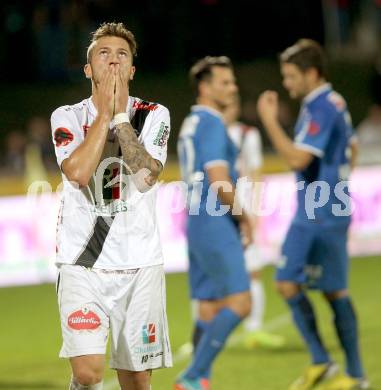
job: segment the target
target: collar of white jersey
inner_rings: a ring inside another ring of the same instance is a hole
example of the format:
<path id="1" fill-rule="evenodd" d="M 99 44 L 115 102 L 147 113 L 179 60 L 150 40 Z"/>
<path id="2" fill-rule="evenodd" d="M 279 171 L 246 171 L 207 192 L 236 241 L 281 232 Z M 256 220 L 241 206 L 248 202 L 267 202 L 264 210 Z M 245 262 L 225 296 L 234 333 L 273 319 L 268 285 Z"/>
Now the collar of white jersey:
<path id="1" fill-rule="evenodd" d="M 89 111 L 94 117 L 95 118 L 97 114 L 97 110 L 93 102 L 93 98 L 92 96 L 87 99 Z M 135 98 L 131 96 L 129 96 L 127 105 L 126 110 L 127 113 L 130 114 L 132 105 L 133 105 L 133 101 Z"/>
<path id="2" fill-rule="evenodd" d="M 194 111 L 206 111 L 215 116 L 223 120 L 223 117 L 221 113 L 217 110 L 208 106 L 199 104 L 197 105 L 195 105 L 191 106 L 192 113 Z"/>
<path id="3" fill-rule="evenodd" d="M 316 88 L 304 97 L 303 102 L 304 104 L 312 102 L 314 100 L 320 95 L 328 91 L 332 90 L 332 86 L 331 84 L 327 82 Z"/>

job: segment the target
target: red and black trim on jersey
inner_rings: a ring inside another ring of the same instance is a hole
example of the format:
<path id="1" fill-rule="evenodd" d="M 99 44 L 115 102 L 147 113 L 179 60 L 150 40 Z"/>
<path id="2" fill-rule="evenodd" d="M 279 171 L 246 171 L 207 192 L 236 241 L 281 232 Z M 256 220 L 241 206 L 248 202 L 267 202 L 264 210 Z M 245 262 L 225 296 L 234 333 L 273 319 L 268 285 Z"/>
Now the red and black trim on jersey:
<path id="1" fill-rule="evenodd" d="M 136 107 L 137 107 L 134 115 L 131 121 L 131 125 L 133 128 L 137 137 L 139 137 L 143 129 L 146 119 L 150 112 L 155 110 L 146 107 L 153 107 L 157 108 L 159 106 L 155 103 L 150 103 L 146 101 L 142 101 L 138 103 L 136 101 L 134 104 L 135 107 L 135 103 L 137 103 Z"/>
<path id="2" fill-rule="evenodd" d="M 98 216 L 95 223 L 93 233 L 88 241 L 86 246 L 80 254 L 76 260 L 75 264 L 90 268 L 93 267 L 99 256 L 100 255 L 114 219 L 114 217 L 107 217 L 107 221 L 105 217 Z"/>

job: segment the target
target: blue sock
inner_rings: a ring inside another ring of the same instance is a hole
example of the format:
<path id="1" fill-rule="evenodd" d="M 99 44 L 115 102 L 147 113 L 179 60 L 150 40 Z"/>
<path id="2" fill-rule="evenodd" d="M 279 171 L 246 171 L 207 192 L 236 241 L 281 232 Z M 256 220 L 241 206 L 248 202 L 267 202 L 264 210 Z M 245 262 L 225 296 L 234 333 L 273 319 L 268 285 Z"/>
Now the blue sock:
<path id="1" fill-rule="evenodd" d="M 330 359 L 328 354 L 322 343 L 317 327 L 315 316 L 312 306 L 306 295 L 302 291 L 293 297 L 287 300 L 292 312 L 294 321 L 305 341 L 309 349 L 312 356 L 312 360 L 313 364 L 319 364 L 328 363 Z"/>
<path id="2" fill-rule="evenodd" d="M 200 341 L 202 337 L 202 336 L 210 324 L 210 322 L 205 321 L 198 319 L 195 324 L 192 336 L 192 341 L 193 349 L 194 353 Z"/>
<path id="3" fill-rule="evenodd" d="M 347 365 L 347 372 L 351 377 L 362 378 L 364 374 L 360 357 L 358 341 L 357 320 L 352 303 L 349 297 L 343 297 L 329 301 L 334 313 L 334 322 L 339 340 L 345 353 Z"/>
<path id="4" fill-rule="evenodd" d="M 195 354 L 198 345 L 203 335 L 207 329 L 210 325 L 211 322 L 209 322 L 198 319 L 196 322 L 193 333 L 192 338 L 193 350 L 193 354 Z M 210 377 L 210 367 L 205 373 L 202 377 L 209 379 Z"/>
<path id="5" fill-rule="evenodd" d="M 242 319 L 229 308 L 223 308 L 210 323 L 210 324 L 204 333 L 198 345 L 194 355 L 193 360 L 190 366 L 186 371 L 185 376 L 192 379 L 197 378 L 206 377 L 207 372 L 208 373 L 215 358 L 224 346 L 226 340 L 232 331 L 239 323 Z"/>

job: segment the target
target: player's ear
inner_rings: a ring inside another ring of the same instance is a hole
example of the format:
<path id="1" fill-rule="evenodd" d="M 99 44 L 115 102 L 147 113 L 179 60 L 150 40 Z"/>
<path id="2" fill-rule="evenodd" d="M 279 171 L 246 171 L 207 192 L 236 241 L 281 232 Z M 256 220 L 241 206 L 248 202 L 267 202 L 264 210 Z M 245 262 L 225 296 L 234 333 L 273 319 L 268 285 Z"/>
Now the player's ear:
<path id="1" fill-rule="evenodd" d="M 130 80 L 133 80 L 136 69 L 135 66 L 133 66 L 131 67 Z"/>
<path id="2" fill-rule="evenodd" d="M 313 82 L 317 82 L 320 78 L 320 76 L 318 71 L 315 67 L 311 67 L 307 69 L 306 68 L 305 74 L 310 81 Z"/>
<path id="3" fill-rule="evenodd" d="M 200 95 L 204 96 L 208 94 L 208 88 L 209 84 L 204 80 L 200 82 L 198 87 L 199 89 L 199 95 Z"/>
<path id="4" fill-rule="evenodd" d="M 91 79 L 92 77 L 92 71 L 91 66 L 88 62 L 85 66 L 84 64 L 84 72 L 87 79 Z"/>

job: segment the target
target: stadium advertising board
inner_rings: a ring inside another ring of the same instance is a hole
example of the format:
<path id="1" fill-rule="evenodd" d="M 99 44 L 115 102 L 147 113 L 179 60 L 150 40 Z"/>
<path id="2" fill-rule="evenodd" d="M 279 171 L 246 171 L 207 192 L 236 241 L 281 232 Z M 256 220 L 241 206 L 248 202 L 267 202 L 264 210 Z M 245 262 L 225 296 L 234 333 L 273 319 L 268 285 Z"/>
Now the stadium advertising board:
<path id="1" fill-rule="evenodd" d="M 55 236 L 59 203 L 59 193 L 46 193 L 35 197 L 20 196 L 0 198 L 0 286 L 34 284 L 54 281 L 56 277 L 56 268 L 54 264 L 55 252 Z M 352 176 L 351 189 L 353 204 L 353 214 L 350 232 L 349 249 L 352 256 L 381 254 L 381 184 L 379 180 L 381 176 L 381 167 L 364 167 L 356 169 Z M 295 208 L 295 187 L 293 174 L 266 175 L 262 184 L 262 201 L 258 211 L 261 216 L 258 228 L 256 242 L 260 254 L 272 263 L 277 260 L 279 248 Z M 186 213 L 184 209 L 184 195 L 180 183 L 161 184 L 158 194 L 158 217 L 165 260 L 165 272 L 178 272 L 185 271 L 187 267 L 187 246 L 184 232 L 186 221 Z"/>

